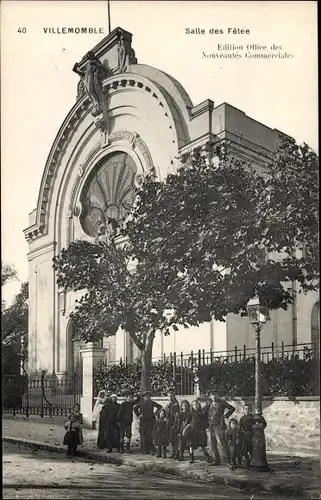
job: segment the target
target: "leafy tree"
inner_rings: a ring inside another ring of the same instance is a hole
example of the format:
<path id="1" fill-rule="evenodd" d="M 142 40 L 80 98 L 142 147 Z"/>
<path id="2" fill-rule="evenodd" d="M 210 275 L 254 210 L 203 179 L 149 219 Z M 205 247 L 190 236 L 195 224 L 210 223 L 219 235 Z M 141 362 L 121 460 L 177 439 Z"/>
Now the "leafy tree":
<path id="1" fill-rule="evenodd" d="M 292 282 L 297 279 L 303 291 L 315 290 L 318 285 L 317 237 L 318 157 L 307 145 L 298 146 L 293 139 L 285 138 L 276 154 L 269 161 L 270 165 L 264 175 L 229 153 L 228 145 L 219 145 L 213 152 L 215 163 L 202 154 L 197 154 L 174 175 L 169 175 L 165 182 L 147 177 L 126 223 L 121 230 L 126 242 L 122 245 L 75 241 L 54 260 L 58 286 L 84 292 L 72 315 L 77 329 L 83 338 L 91 341 L 116 332 L 119 326 L 127 331 L 142 353 L 142 389 L 150 388 L 150 371 L 153 341 L 157 330 L 167 334 L 181 326 L 187 327 L 214 319 L 223 321 L 228 312 L 245 314 L 247 301 L 257 293 L 270 309 L 285 308 L 293 301 Z M 135 272 L 129 270 L 129 263 L 135 263 Z M 302 255 L 296 252 L 296 248 L 306 250 Z"/>
<path id="2" fill-rule="evenodd" d="M 15 297 L 11 305 L 3 308 L 1 321 L 2 339 L 2 363 L 3 373 L 7 375 L 12 374 L 18 374 L 21 366 L 24 370 L 24 362 L 26 361 L 28 354 L 27 350 L 28 336 L 28 283 L 22 283 L 20 291 Z"/>

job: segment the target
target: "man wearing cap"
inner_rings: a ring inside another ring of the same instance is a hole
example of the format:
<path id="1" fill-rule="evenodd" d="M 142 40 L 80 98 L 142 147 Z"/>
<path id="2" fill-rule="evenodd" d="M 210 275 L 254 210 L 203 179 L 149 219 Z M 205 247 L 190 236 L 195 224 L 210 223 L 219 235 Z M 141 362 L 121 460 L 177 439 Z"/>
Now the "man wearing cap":
<path id="1" fill-rule="evenodd" d="M 140 434 L 140 444 L 141 450 L 143 454 L 150 454 L 154 450 L 154 446 L 152 440 L 153 431 L 155 420 L 154 410 L 158 411 L 162 406 L 155 402 L 151 400 L 151 395 L 149 391 L 147 391 L 142 394 L 142 400 L 134 407 L 134 411 L 136 415 L 140 420 L 140 424 L 139 428 Z"/>
<path id="2" fill-rule="evenodd" d="M 124 453 L 125 449 L 125 437 L 126 439 L 126 451 L 130 454 L 130 443 L 132 435 L 133 409 L 135 405 L 139 403 L 140 399 L 139 396 L 134 399 L 134 393 L 128 391 L 124 393 L 126 400 L 121 403 L 118 414 L 118 418 L 120 434 L 120 453 Z"/>
<path id="3" fill-rule="evenodd" d="M 213 460 L 212 465 L 220 466 L 222 462 L 227 464 L 228 458 L 227 446 L 225 433 L 226 427 L 225 419 L 229 418 L 235 410 L 235 408 L 220 397 L 217 391 L 213 390 L 208 393 L 211 400 L 204 408 L 204 413 L 208 422 L 208 428 L 206 429 L 208 449 Z"/>

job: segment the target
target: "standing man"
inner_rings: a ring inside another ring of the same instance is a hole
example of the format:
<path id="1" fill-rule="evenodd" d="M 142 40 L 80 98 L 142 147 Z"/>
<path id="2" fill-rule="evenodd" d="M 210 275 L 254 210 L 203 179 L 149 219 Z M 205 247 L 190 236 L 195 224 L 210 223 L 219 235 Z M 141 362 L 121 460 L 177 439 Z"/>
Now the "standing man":
<path id="1" fill-rule="evenodd" d="M 221 398 L 216 390 L 214 390 L 209 392 L 209 396 L 212 400 L 205 406 L 204 413 L 208 423 L 208 427 L 206 430 L 208 448 L 213 461 L 212 461 L 211 465 L 215 465 L 219 466 L 222 462 L 227 465 L 228 461 L 228 455 L 226 437 L 225 430 L 226 432 L 226 426 L 225 419 L 228 419 L 232 415 L 235 410 L 236 409 Z"/>
<path id="2" fill-rule="evenodd" d="M 130 445 L 132 434 L 133 410 L 134 406 L 139 403 L 141 397 L 136 397 L 134 400 L 134 394 L 128 391 L 124 394 L 127 400 L 121 403 L 118 414 L 118 418 L 120 434 L 120 453 L 124 453 L 125 447 L 127 452 L 130 453 Z M 126 447 L 125 446 L 125 438 L 126 440 Z"/>
<path id="3" fill-rule="evenodd" d="M 149 454 L 153 452 L 154 448 L 152 437 L 155 420 L 154 410 L 158 411 L 158 410 L 162 408 L 159 404 L 151 400 L 151 395 L 149 391 L 147 391 L 142 394 L 142 401 L 137 404 L 134 408 L 134 412 L 140 420 L 140 424 L 139 428 L 140 434 L 140 444 L 141 450 L 143 454 Z"/>

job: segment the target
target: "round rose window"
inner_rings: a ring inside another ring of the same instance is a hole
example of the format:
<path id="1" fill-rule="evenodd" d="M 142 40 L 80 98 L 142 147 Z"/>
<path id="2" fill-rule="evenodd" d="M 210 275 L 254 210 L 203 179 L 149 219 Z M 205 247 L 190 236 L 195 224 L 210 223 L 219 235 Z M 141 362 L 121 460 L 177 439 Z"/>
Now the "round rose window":
<path id="1" fill-rule="evenodd" d="M 135 196 L 135 192 L 134 181 L 137 170 L 133 159 L 127 153 L 117 152 L 103 159 L 93 170 L 89 176 L 82 192 L 80 200 L 82 204 L 82 212 L 80 220 L 83 229 L 88 236 L 96 237 L 99 233 L 99 227 L 103 224 L 110 222 L 116 223 L 125 218 L 133 203 Z"/>

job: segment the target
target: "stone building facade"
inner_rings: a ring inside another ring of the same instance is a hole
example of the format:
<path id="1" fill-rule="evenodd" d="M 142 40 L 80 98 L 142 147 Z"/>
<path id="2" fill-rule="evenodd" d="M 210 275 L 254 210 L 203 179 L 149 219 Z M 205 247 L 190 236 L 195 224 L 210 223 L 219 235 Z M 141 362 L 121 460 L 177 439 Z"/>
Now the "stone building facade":
<path id="1" fill-rule="evenodd" d="M 151 168 L 161 180 L 175 170 L 178 161 L 183 161 L 196 148 L 207 150 L 209 144 L 226 139 L 230 140 L 230 146 L 239 157 L 249 160 L 260 170 L 266 165 L 266 157 L 277 145 L 279 132 L 251 119 L 243 112 L 225 103 L 215 106 L 213 101 L 207 100 L 195 106 L 182 86 L 173 77 L 153 67 L 138 63 L 132 45 L 132 35 L 118 27 L 91 50 L 73 70 L 80 75 L 77 91 L 77 99 L 58 132 L 48 156 L 41 183 L 37 207 L 29 216 L 29 226 L 24 232 L 29 245 L 29 374 L 45 369 L 50 373 L 65 374 L 73 372 L 79 362 L 79 348 L 81 344 L 68 319 L 77 298 L 77 292 L 65 293 L 58 289 L 52 260 L 63 248 L 76 239 L 92 240 L 106 230 L 106 220 L 123 217 L 134 196 L 134 189 Z M 177 332 L 173 337 L 156 336 L 153 354 L 155 358 L 174 351 L 178 352 L 202 349 L 220 351 L 254 345 L 253 333 L 246 319 L 230 314 L 225 323 L 216 322 Z M 262 345 L 310 341 L 312 336 L 319 336 L 319 304 L 317 294 L 299 295 L 299 299 L 289 311 L 275 311 L 262 333 Z M 132 359 L 138 356 L 137 350 L 125 332 L 119 331 L 116 336 L 104 339 L 108 362 L 115 362 L 122 358 Z"/>

